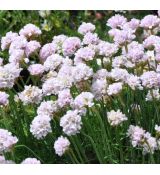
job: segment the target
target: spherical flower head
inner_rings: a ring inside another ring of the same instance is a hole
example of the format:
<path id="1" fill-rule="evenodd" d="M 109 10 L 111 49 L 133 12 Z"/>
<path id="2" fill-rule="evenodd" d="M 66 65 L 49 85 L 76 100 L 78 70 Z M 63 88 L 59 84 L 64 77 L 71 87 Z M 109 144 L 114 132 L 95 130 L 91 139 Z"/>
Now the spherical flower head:
<path id="1" fill-rule="evenodd" d="M 41 162 L 35 158 L 27 158 L 20 163 L 22 164 L 41 164 Z"/>
<path id="2" fill-rule="evenodd" d="M 46 44 L 41 48 L 40 53 L 40 60 L 43 62 L 50 56 L 53 54 L 55 54 L 56 50 L 57 50 L 57 46 L 53 43 L 49 43 L 47 44 Z"/>
<path id="3" fill-rule="evenodd" d="M 62 107 L 60 108 L 67 106 L 68 104 L 69 106 L 72 100 L 72 96 L 70 92 L 70 89 L 65 89 L 61 91 L 60 91 L 58 95 L 58 101 L 57 101 L 59 106 Z"/>
<path id="4" fill-rule="evenodd" d="M 79 81 L 90 79 L 88 78 L 92 77 L 93 73 L 93 69 L 88 66 L 87 65 L 83 63 L 80 63 L 74 67 L 73 68 L 72 74 L 74 79 L 75 84 L 77 82 L 81 82 Z"/>
<path id="5" fill-rule="evenodd" d="M 7 93 L 3 92 L 0 91 L 0 105 L 4 105 L 4 106 L 8 105 L 9 101 L 8 99 L 9 95 Z"/>
<path id="6" fill-rule="evenodd" d="M 74 63 L 78 62 L 75 60 L 79 60 L 80 63 L 82 59 L 84 61 L 89 61 L 94 59 L 95 53 L 95 52 L 92 48 L 88 47 L 83 47 L 85 48 L 80 48 L 75 54 Z"/>
<path id="7" fill-rule="evenodd" d="M 13 42 L 18 35 L 17 33 L 13 33 L 11 30 L 9 33 L 8 31 L 4 37 L 2 37 L 1 42 L 1 48 L 3 52 L 4 50 L 9 48 L 11 43 Z"/>
<path id="8" fill-rule="evenodd" d="M 111 70 L 110 77 L 116 81 L 121 81 L 126 82 L 127 78 L 129 75 L 129 74 L 126 69 L 116 68 L 115 68 Z"/>
<path id="9" fill-rule="evenodd" d="M 83 42 L 84 45 L 88 45 L 92 44 L 95 45 L 99 43 L 99 38 L 97 34 L 98 33 L 93 33 L 89 32 L 85 34 L 82 42 Z"/>
<path id="10" fill-rule="evenodd" d="M 135 75 L 132 74 L 128 76 L 127 79 L 126 83 L 129 85 L 132 90 L 135 90 L 136 88 L 142 90 L 143 90 L 143 88 L 141 84 L 140 77 L 139 77 Z"/>
<path id="11" fill-rule="evenodd" d="M 58 156 L 62 156 L 69 148 L 70 144 L 69 140 L 65 137 L 61 136 L 62 137 L 57 137 L 59 138 L 55 141 L 54 146 L 55 152 Z"/>
<path id="12" fill-rule="evenodd" d="M 19 67 L 19 66 L 12 63 L 8 64 L 4 65 L 6 66 L 0 66 L 0 88 L 12 88 L 16 79 L 17 78 L 18 78 L 22 69 L 20 68 Z"/>
<path id="13" fill-rule="evenodd" d="M 81 117 L 82 116 L 78 115 L 78 111 L 76 110 L 73 111 L 69 110 L 60 120 L 60 125 L 63 129 L 63 132 L 69 136 L 74 135 L 80 132 L 82 123 L 81 118 Z"/>
<path id="14" fill-rule="evenodd" d="M 157 16 L 153 15 L 148 15 L 144 17 L 141 21 L 140 26 L 146 29 L 152 29 L 156 27 L 160 24 L 160 20 Z"/>
<path id="15" fill-rule="evenodd" d="M 142 142 L 144 137 L 145 131 L 146 130 L 144 130 L 138 126 L 136 126 L 130 125 L 128 130 L 127 135 L 130 137 L 132 144 L 133 147 L 139 146 Z"/>
<path id="16" fill-rule="evenodd" d="M 113 37 L 114 42 L 118 45 L 124 45 L 125 43 L 129 43 L 136 37 L 133 30 L 129 28 L 127 29 L 120 30 L 118 29 L 112 29 L 108 32 L 111 37 Z"/>
<path id="17" fill-rule="evenodd" d="M 127 22 L 127 20 L 124 16 L 117 14 L 116 15 L 111 17 L 112 18 L 109 18 L 107 22 L 107 26 L 111 27 L 112 28 L 122 28 L 125 23 Z"/>
<path id="18" fill-rule="evenodd" d="M 54 71 L 57 67 L 58 69 L 58 65 L 59 67 L 63 61 L 64 58 L 58 54 L 54 54 L 48 57 L 47 58 L 45 62 L 44 63 L 44 67 L 46 71 Z"/>
<path id="19" fill-rule="evenodd" d="M 119 47 L 115 44 L 103 41 L 101 41 L 98 45 L 99 54 L 103 56 L 110 57 L 114 55 L 116 52 L 117 54 L 118 48 Z"/>
<path id="20" fill-rule="evenodd" d="M 41 103 L 37 110 L 37 114 L 40 116 L 50 116 L 52 118 L 53 117 L 53 113 L 57 112 L 58 108 L 58 104 L 57 101 L 45 101 L 41 102 Z"/>
<path id="21" fill-rule="evenodd" d="M 123 67 L 130 68 L 134 68 L 135 66 L 135 64 L 128 59 L 125 55 L 122 55 L 114 57 L 114 59 L 112 61 L 112 67 L 115 68 L 119 68 Z"/>
<path id="22" fill-rule="evenodd" d="M 44 66 L 41 64 L 33 64 L 28 67 L 28 71 L 29 71 L 31 75 L 37 75 L 35 76 L 39 75 L 42 75 L 44 71 Z"/>
<path id="23" fill-rule="evenodd" d="M 78 31 L 78 33 L 82 34 L 83 35 L 84 35 L 89 32 L 94 32 L 95 28 L 95 25 L 91 24 L 93 23 L 88 23 L 84 22 L 79 26 Z"/>
<path id="24" fill-rule="evenodd" d="M 27 44 L 27 39 L 23 36 L 17 36 L 12 42 L 10 45 L 9 49 L 9 53 L 10 55 L 16 51 L 14 50 L 19 50 L 20 49 L 24 50 Z"/>
<path id="25" fill-rule="evenodd" d="M 19 34 L 25 36 L 27 38 L 36 37 L 40 35 L 41 35 L 42 32 L 41 31 L 38 27 L 33 24 L 29 24 L 25 25 L 20 31 Z"/>
<path id="26" fill-rule="evenodd" d="M 122 87 L 123 83 L 119 82 L 118 83 L 114 83 L 109 85 L 107 89 L 107 94 L 110 95 L 117 95 L 118 94 L 122 91 Z"/>
<path id="27" fill-rule="evenodd" d="M 158 44 L 160 43 L 160 37 L 159 36 L 151 35 L 150 36 L 146 38 L 143 42 L 144 47 L 148 49 L 153 48 Z"/>
<path id="28" fill-rule="evenodd" d="M 126 23 L 121 27 L 124 29 L 128 29 L 129 28 L 135 31 L 137 31 L 135 30 L 139 27 L 140 23 L 140 20 L 133 18 L 128 22 Z"/>
<path id="29" fill-rule="evenodd" d="M 21 63 L 21 62 L 24 58 L 25 57 L 25 53 L 23 49 L 17 49 L 13 51 L 9 57 L 9 62 L 12 63 L 16 64 Z"/>
<path id="30" fill-rule="evenodd" d="M 94 104 L 93 100 L 94 96 L 92 93 L 88 92 L 83 92 L 77 96 L 74 100 L 73 104 L 74 108 L 79 109 L 83 108 L 84 107 L 92 107 Z"/>
<path id="31" fill-rule="evenodd" d="M 156 72 L 152 71 L 146 71 L 148 72 L 144 72 L 141 76 L 140 78 L 142 81 L 142 85 L 147 88 L 155 88 L 159 87 L 159 76 Z"/>
<path id="32" fill-rule="evenodd" d="M 31 41 L 26 44 L 25 51 L 27 57 L 28 57 L 33 54 L 37 52 L 39 51 L 37 50 L 39 50 L 41 46 L 40 43 L 34 40 L 32 41 Z"/>
<path id="33" fill-rule="evenodd" d="M 91 91 L 93 94 L 95 98 L 95 99 L 99 100 L 100 99 L 107 94 L 107 84 L 108 86 L 106 79 L 96 79 L 98 80 L 94 80 L 91 87 Z"/>
<path id="34" fill-rule="evenodd" d="M 51 118 L 49 116 L 39 115 L 41 116 L 36 116 L 33 120 L 30 126 L 30 131 L 34 137 L 38 139 L 38 140 L 42 139 L 47 136 L 47 134 L 52 132 L 51 126 L 50 124 Z"/>
<path id="35" fill-rule="evenodd" d="M 11 151 L 12 147 L 18 142 L 18 140 L 16 136 L 12 136 L 12 133 L 7 130 L 3 129 L 0 129 L 0 153 L 7 152 Z"/>
<path id="36" fill-rule="evenodd" d="M 78 48 L 80 48 L 81 44 L 81 42 L 79 38 L 77 37 L 70 37 L 68 38 L 63 42 L 62 47 L 63 55 L 66 56 L 71 56 L 75 53 Z"/>
<path id="37" fill-rule="evenodd" d="M 23 92 L 22 90 L 22 92 L 18 94 L 19 98 L 24 104 L 25 105 L 34 103 L 36 104 L 40 103 L 40 102 L 42 99 L 42 90 L 37 87 L 38 86 L 32 86 L 31 85 L 23 87 L 25 88 Z"/>
<path id="38" fill-rule="evenodd" d="M 62 46 L 63 42 L 68 38 L 66 35 L 61 34 L 61 35 L 54 36 L 53 39 L 52 43 L 53 43 L 59 46 Z"/>
<path id="39" fill-rule="evenodd" d="M 148 132 L 147 131 L 144 135 L 145 144 L 144 142 L 143 147 L 143 153 L 144 155 L 148 153 L 153 154 L 156 149 L 157 151 L 158 146 L 157 143 L 156 138 L 152 137 L 150 133 Z"/>
<path id="40" fill-rule="evenodd" d="M 48 95 L 55 94 L 56 96 L 59 92 L 60 91 L 61 91 L 66 88 L 68 88 L 72 86 L 72 80 L 68 78 L 70 77 L 68 76 L 58 76 L 60 77 L 50 78 L 46 81 L 44 83 L 42 87 L 43 91 L 43 94 Z"/>
<path id="41" fill-rule="evenodd" d="M 106 79 L 109 73 L 108 73 L 106 69 L 99 69 L 95 74 L 94 72 L 93 78 L 94 80 L 99 79 Z"/>
<path id="42" fill-rule="evenodd" d="M 138 43 L 139 42 L 134 41 L 132 42 L 129 44 L 128 43 L 127 49 L 128 47 L 128 51 L 127 54 L 125 50 L 123 50 L 123 54 L 125 54 L 127 58 L 133 62 L 134 63 L 139 63 L 143 62 L 147 60 L 147 57 L 144 53 L 144 49 L 143 45 Z"/>
<path id="43" fill-rule="evenodd" d="M 111 126 L 118 126 L 119 125 L 123 122 L 127 120 L 128 120 L 126 116 L 124 115 L 126 114 L 124 114 L 119 110 L 116 111 L 112 110 L 109 112 L 107 112 L 107 114 L 108 122 L 109 122 Z"/>

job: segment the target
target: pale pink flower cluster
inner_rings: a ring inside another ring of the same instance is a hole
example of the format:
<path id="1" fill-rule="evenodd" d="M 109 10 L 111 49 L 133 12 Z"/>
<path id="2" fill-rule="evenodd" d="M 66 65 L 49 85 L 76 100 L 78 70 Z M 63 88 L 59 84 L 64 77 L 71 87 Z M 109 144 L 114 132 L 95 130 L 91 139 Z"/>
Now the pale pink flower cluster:
<path id="1" fill-rule="evenodd" d="M 83 47 L 85 48 L 80 48 L 75 54 L 75 59 L 74 60 L 76 64 L 77 62 L 77 64 L 82 62 L 83 61 L 89 61 L 94 59 L 95 53 L 95 52 L 92 48 L 88 47 Z"/>
<path id="2" fill-rule="evenodd" d="M 94 105 L 93 100 L 94 97 L 92 93 L 88 92 L 83 92 L 80 94 L 75 98 L 73 104 L 74 102 L 74 107 L 78 109 L 80 109 L 84 107 L 92 107 Z"/>
<path id="3" fill-rule="evenodd" d="M 10 63 L 11 64 L 7 64 L 3 66 L 0 66 L 0 88 L 12 88 L 15 82 L 16 78 L 18 78 L 22 69 L 17 65 Z"/>
<path id="4" fill-rule="evenodd" d="M 38 27 L 32 24 L 28 24 L 26 25 L 20 30 L 19 34 L 24 36 L 28 38 L 35 37 L 39 36 L 39 34 L 40 36 L 42 32 L 41 31 Z"/>
<path id="5" fill-rule="evenodd" d="M 116 111 L 112 110 L 109 112 L 107 112 L 107 117 L 108 121 L 111 126 L 117 126 L 121 124 L 123 124 L 121 123 L 125 121 L 128 120 L 126 116 L 124 115 L 126 114 L 124 114 L 119 110 Z"/>
<path id="6" fill-rule="evenodd" d="M 119 94 L 122 90 L 123 86 L 123 83 L 119 82 L 118 83 L 114 83 L 109 85 L 107 89 L 108 96 L 109 95 L 115 95 Z"/>
<path id="7" fill-rule="evenodd" d="M 147 88 L 155 88 L 159 87 L 160 79 L 159 73 L 158 75 L 156 72 L 152 71 L 147 71 L 149 72 L 145 72 L 141 75 L 140 79 L 142 80 L 142 85 Z"/>
<path id="8" fill-rule="evenodd" d="M 58 105 L 57 101 L 51 101 L 53 100 L 49 101 L 45 101 L 41 102 L 41 103 L 37 110 L 37 114 L 40 116 L 47 116 L 52 117 L 53 116 L 53 112 L 54 114 L 58 109 Z"/>
<path id="9" fill-rule="evenodd" d="M 50 43 L 46 44 L 41 48 L 40 53 L 40 58 L 43 63 L 47 58 L 48 57 L 52 55 L 53 53 L 54 55 L 57 49 L 55 44 L 53 43 Z"/>
<path id="10" fill-rule="evenodd" d="M 72 56 L 79 47 L 80 49 L 81 43 L 81 42 L 79 38 L 77 37 L 70 37 L 68 38 L 64 41 L 62 45 L 63 55 L 66 56 Z"/>
<path id="11" fill-rule="evenodd" d="M 54 54 L 48 57 L 47 58 L 45 62 L 44 63 L 44 67 L 46 71 L 50 71 L 48 70 L 53 71 L 59 66 L 60 66 L 64 58 L 58 54 Z"/>
<path id="12" fill-rule="evenodd" d="M 35 158 L 27 158 L 20 163 L 22 164 L 41 164 L 41 162 Z"/>
<path id="13" fill-rule="evenodd" d="M 83 22 L 80 26 L 79 25 L 78 32 L 83 35 L 84 35 L 89 32 L 94 32 L 95 28 L 95 25 L 94 25 L 90 23 Z"/>
<path id="14" fill-rule="evenodd" d="M 28 67 L 28 71 L 29 71 L 31 75 L 37 75 L 35 76 L 39 75 L 42 75 L 44 71 L 44 66 L 41 64 L 33 64 Z"/>
<path id="15" fill-rule="evenodd" d="M 82 123 L 81 118 L 81 116 L 79 115 L 77 110 L 71 111 L 70 109 L 60 120 L 60 125 L 63 129 L 63 132 L 69 136 L 74 135 L 80 132 Z"/>
<path id="16" fill-rule="evenodd" d="M 26 44 L 25 51 L 27 57 L 28 57 L 32 54 L 36 52 L 38 52 L 38 50 L 39 50 L 41 46 L 39 42 L 32 40 L 34 41 L 31 41 Z"/>
<path id="17" fill-rule="evenodd" d="M 155 27 L 159 26 L 160 22 L 160 20 L 157 16 L 153 15 L 148 15 L 144 17 L 141 21 L 140 26 L 147 29 L 153 29 Z"/>
<path id="18" fill-rule="evenodd" d="M 4 105 L 4 106 L 8 105 L 9 101 L 8 99 L 9 95 L 7 93 L 0 91 L 0 105 Z"/>
<path id="19" fill-rule="evenodd" d="M 60 137 L 55 141 L 54 146 L 55 152 L 58 156 L 62 156 L 69 148 L 70 144 L 69 140 L 65 137 L 62 136 Z"/>
<path id="20" fill-rule="evenodd" d="M 97 33 L 93 33 L 89 32 L 85 34 L 82 42 L 85 46 L 86 45 L 95 44 L 95 45 L 99 43 L 99 38 Z"/>
<path id="21" fill-rule="evenodd" d="M 12 133 L 7 130 L 3 129 L 0 129 L 0 153 L 7 152 L 11 151 L 11 150 L 16 143 L 18 142 L 18 138 L 16 136 L 12 136 Z"/>
<path id="22" fill-rule="evenodd" d="M 58 95 L 58 100 L 57 101 L 58 105 L 60 108 L 64 107 L 68 105 L 70 105 L 70 103 L 71 103 L 73 99 L 71 93 L 70 94 L 70 89 L 65 89 L 61 91 L 60 91 Z"/>
<path id="23" fill-rule="evenodd" d="M 3 50 L 8 49 L 10 45 L 18 35 L 17 33 L 13 33 L 12 31 L 9 32 L 8 33 L 7 31 L 6 36 L 2 37 L 1 42 L 1 49 Z"/>
<path id="24" fill-rule="evenodd" d="M 153 154 L 156 149 L 157 151 L 157 143 L 156 138 L 152 137 L 150 133 L 145 131 L 141 127 L 137 126 L 130 125 L 130 127 L 129 127 L 127 135 L 130 137 L 133 147 L 137 147 L 135 146 L 142 147 L 143 149 L 143 154 L 149 153 Z"/>
<path id="25" fill-rule="evenodd" d="M 40 103 L 40 102 L 42 99 L 42 90 L 37 87 L 38 86 L 34 86 L 28 85 L 30 86 L 25 86 L 25 87 L 24 91 L 23 91 L 18 94 L 19 98 L 24 104 L 25 105 L 33 103 L 37 103 L 36 104 Z"/>
<path id="26" fill-rule="evenodd" d="M 51 119 L 48 115 L 44 116 L 46 115 L 38 115 L 40 116 L 36 116 L 33 120 L 30 126 L 30 131 L 33 135 L 34 137 L 38 139 L 42 139 L 47 136 L 47 134 L 52 132 L 51 126 L 50 123 Z"/>
<path id="27" fill-rule="evenodd" d="M 107 42 L 101 41 L 98 45 L 99 55 L 100 55 L 104 56 L 109 57 L 113 56 L 116 52 L 117 54 L 118 48 L 119 47 L 115 44 Z"/>

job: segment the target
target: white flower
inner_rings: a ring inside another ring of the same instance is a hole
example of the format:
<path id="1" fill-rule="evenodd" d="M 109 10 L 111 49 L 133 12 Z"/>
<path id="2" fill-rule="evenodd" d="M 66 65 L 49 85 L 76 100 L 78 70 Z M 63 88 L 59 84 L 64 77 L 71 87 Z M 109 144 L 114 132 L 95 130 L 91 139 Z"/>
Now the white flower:
<path id="1" fill-rule="evenodd" d="M 95 29 L 95 25 L 91 24 L 93 23 L 88 23 L 84 22 L 79 26 L 78 31 L 78 33 L 82 34 L 83 35 L 84 35 L 89 32 L 93 32 Z"/>
<path id="2" fill-rule="evenodd" d="M 24 36 L 28 38 L 32 37 L 36 37 L 40 35 L 42 33 L 40 29 L 36 26 L 32 24 L 28 24 L 26 25 L 20 30 L 19 34 Z"/>
<path id="3" fill-rule="evenodd" d="M 96 99 L 100 99 L 101 98 L 105 95 L 107 94 L 107 87 L 108 85 L 106 79 L 96 79 L 98 80 L 93 81 L 91 88 L 91 90 L 94 95 Z"/>
<path id="4" fill-rule="evenodd" d="M 65 137 L 62 136 L 60 137 L 55 141 L 54 146 L 55 152 L 58 156 L 62 156 L 69 148 L 70 144 L 69 140 Z"/>
<path id="5" fill-rule="evenodd" d="M 70 104 L 72 100 L 72 96 L 70 92 L 70 89 L 65 89 L 61 91 L 60 91 L 58 95 L 58 100 L 57 101 L 59 106 L 62 107 L 63 107 Z"/>
<path id="6" fill-rule="evenodd" d="M 92 93 L 88 92 L 83 92 L 80 94 L 74 99 L 73 104 L 74 108 L 76 109 L 80 109 L 84 107 L 92 107 L 94 104 L 93 99 L 94 97 Z"/>
<path id="7" fill-rule="evenodd" d="M 93 74 L 93 72 L 92 68 L 91 68 L 85 64 L 81 63 L 80 63 L 74 67 L 73 68 L 73 73 L 72 71 L 73 74 L 74 82 L 80 82 L 80 81 L 89 79 Z"/>
<path id="8" fill-rule="evenodd" d="M 8 97 L 10 96 L 4 92 L 1 92 L 0 90 L 0 105 L 7 105 L 9 102 Z"/>
<path id="9" fill-rule="evenodd" d="M 20 73 L 22 69 L 20 68 L 18 67 L 20 66 L 10 63 L 12 64 L 7 64 L 4 66 L 0 66 L 0 88 L 12 88 L 14 84 L 16 78 L 18 78 Z"/>
<path id="10" fill-rule="evenodd" d="M 52 117 L 54 112 L 56 112 L 58 110 L 58 106 L 57 101 L 44 101 L 42 102 L 41 103 L 39 107 L 38 106 L 37 113 L 39 115 L 43 115 L 41 116 L 46 115 Z"/>
<path id="11" fill-rule="evenodd" d="M 112 110 L 109 112 L 107 112 L 107 114 L 108 122 L 109 122 L 111 126 L 116 126 L 121 124 L 122 122 L 127 120 L 127 117 L 124 115 L 126 114 L 124 114 L 119 110 L 116 111 Z"/>
<path id="12" fill-rule="evenodd" d="M 50 123 L 51 118 L 49 116 L 45 116 L 43 115 L 41 116 L 36 116 L 33 120 L 30 126 L 30 131 L 33 135 L 35 138 L 40 139 L 41 139 L 47 136 L 47 134 L 52 132 L 51 126 Z"/>
<path id="13" fill-rule="evenodd" d="M 42 75 L 44 71 L 44 66 L 41 64 L 33 64 L 28 67 L 28 71 L 29 71 L 31 75 Z"/>
<path id="14" fill-rule="evenodd" d="M 5 152 L 9 152 L 12 148 L 18 141 L 17 137 L 16 136 L 12 136 L 12 133 L 7 130 L 3 129 L 0 129 L 0 153 Z"/>
<path id="15" fill-rule="evenodd" d="M 62 63 L 63 59 L 63 57 L 58 54 L 54 54 L 50 56 L 49 56 L 44 63 L 44 67 L 46 71 L 50 71 L 49 70 L 53 71 Z"/>
<path id="16" fill-rule="evenodd" d="M 22 164 L 41 164 L 41 162 L 35 158 L 27 158 L 20 163 Z"/>
<path id="17" fill-rule="evenodd" d="M 26 105 L 26 104 L 35 103 L 37 104 L 40 103 L 41 99 L 42 101 L 42 90 L 35 86 L 34 86 L 28 85 L 30 86 L 25 86 L 24 92 L 23 90 L 22 92 L 17 95 L 19 95 L 19 99 Z"/>
<path id="18" fill-rule="evenodd" d="M 118 83 L 114 83 L 109 85 L 107 89 L 108 96 L 109 95 L 116 95 L 122 91 L 122 87 L 123 83 L 119 82 Z"/>
<path id="19" fill-rule="evenodd" d="M 82 116 L 78 115 L 78 111 L 76 110 L 72 111 L 70 110 L 61 118 L 60 122 L 60 126 L 63 128 L 63 132 L 69 136 L 74 135 L 80 132 L 81 127 L 82 123 L 81 121 L 81 117 Z"/>

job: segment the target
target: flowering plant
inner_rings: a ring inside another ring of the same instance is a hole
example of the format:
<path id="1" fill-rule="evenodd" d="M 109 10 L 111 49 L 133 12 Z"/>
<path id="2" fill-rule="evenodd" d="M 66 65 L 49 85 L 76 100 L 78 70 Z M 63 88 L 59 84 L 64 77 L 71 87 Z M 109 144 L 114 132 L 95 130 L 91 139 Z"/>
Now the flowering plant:
<path id="1" fill-rule="evenodd" d="M 97 27 L 91 23 L 87 23 L 83 22 L 78 29 L 79 37 L 62 35 L 54 36 L 52 42 L 42 45 L 40 38 L 42 32 L 38 27 L 33 24 L 26 24 L 17 34 L 11 31 L 1 38 L 1 47 L 2 51 L 7 53 L 7 58 L 0 58 L 0 128 L 0 163 L 16 163 L 29 164 L 52 163 L 158 163 L 159 158 L 160 130 L 159 105 L 160 95 L 159 91 L 160 85 L 160 38 L 158 34 L 160 30 L 160 17 L 155 15 L 147 15 L 141 20 L 134 18 L 130 20 L 121 15 L 116 15 L 107 20 L 107 25 L 110 29 L 107 34 L 108 40 L 102 40 L 95 31 Z"/>

